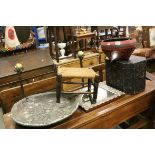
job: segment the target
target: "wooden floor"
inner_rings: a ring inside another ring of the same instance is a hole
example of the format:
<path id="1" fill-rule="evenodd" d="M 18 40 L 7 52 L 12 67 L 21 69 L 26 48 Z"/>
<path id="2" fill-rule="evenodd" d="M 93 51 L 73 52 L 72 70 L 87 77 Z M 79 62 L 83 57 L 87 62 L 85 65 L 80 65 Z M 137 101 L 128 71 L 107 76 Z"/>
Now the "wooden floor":
<path id="1" fill-rule="evenodd" d="M 49 49 L 48 48 L 46 49 L 40 49 L 30 50 L 26 53 L 21 53 L 14 55 L 0 58 L 0 78 L 2 78 L 8 76 L 13 75 L 15 74 L 14 69 L 15 64 L 18 63 L 22 63 L 24 68 L 24 71 L 28 71 L 52 65 L 53 63 L 52 58 L 51 58 L 49 53 Z"/>

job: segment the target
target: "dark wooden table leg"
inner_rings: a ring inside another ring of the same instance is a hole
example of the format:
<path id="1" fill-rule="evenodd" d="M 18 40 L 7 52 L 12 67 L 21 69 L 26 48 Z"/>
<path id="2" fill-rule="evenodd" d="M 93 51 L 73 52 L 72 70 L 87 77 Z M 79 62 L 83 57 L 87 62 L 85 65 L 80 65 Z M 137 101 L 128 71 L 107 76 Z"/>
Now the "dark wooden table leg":
<path id="1" fill-rule="evenodd" d="M 97 74 L 94 80 L 94 89 L 93 98 L 93 102 L 96 103 L 96 102 L 98 91 L 99 80 L 99 76 Z"/>
<path id="2" fill-rule="evenodd" d="M 48 33 L 47 39 L 48 37 L 49 45 L 50 55 L 52 59 L 54 58 L 52 48 L 52 40 L 51 36 L 52 34 L 52 30 L 53 28 L 52 27 L 48 27 L 48 31 L 47 35 Z"/>
<path id="3" fill-rule="evenodd" d="M 19 82 L 21 87 L 22 97 L 25 98 L 26 98 L 26 97 L 23 85 L 21 75 L 21 73 L 17 73 L 18 75 Z"/>
<path id="4" fill-rule="evenodd" d="M 92 80 L 90 79 L 88 79 L 88 92 L 91 92 L 91 86 Z M 87 94 L 89 95 L 90 102 L 93 103 L 93 99 L 91 94 Z"/>
<path id="5" fill-rule="evenodd" d="M 85 38 L 85 51 L 87 51 L 87 40 Z"/>
<path id="6" fill-rule="evenodd" d="M 59 64 L 59 49 L 57 45 L 58 41 L 57 35 L 58 33 L 58 27 L 54 27 L 54 34 L 55 40 L 55 44 L 56 58 L 56 59 Z"/>
<path id="7" fill-rule="evenodd" d="M 71 51 L 74 57 L 75 59 L 76 57 L 76 53 L 75 49 L 76 51 L 74 39 L 73 29 L 74 28 L 70 27 L 71 35 L 71 43 L 72 41 L 71 47 Z M 77 41 L 77 40 L 76 39 L 76 41 Z"/>
<path id="8" fill-rule="evenodd" d="M 58 74 L 57 73 L 56 84 L 56 102 L 59 103 L 60 103 L 61 91 L 62 77 L 62 75 Z"/>
<path id="9" fill-rule="evenodd" d="M 83 58 L 81 58 L 83 57 L 79 58 L 80 62 L 80 67 L 83 68 Z M 84 79 L 82 77 L 82 88 L 84 88 Z"/>

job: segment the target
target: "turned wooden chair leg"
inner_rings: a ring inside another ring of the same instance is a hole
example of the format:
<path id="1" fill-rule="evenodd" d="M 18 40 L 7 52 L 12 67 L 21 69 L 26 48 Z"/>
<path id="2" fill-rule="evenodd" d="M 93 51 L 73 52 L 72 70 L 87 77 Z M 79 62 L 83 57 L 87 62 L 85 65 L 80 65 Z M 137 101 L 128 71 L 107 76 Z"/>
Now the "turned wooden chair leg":
<path id="1" fill-rule="evenodd" d="M 88 79 L 88 92 L 91 92 L 91 79 Z"/>
<path id="2" fill-rule="evenodd" d="M 93 102 L 96 103 L 98 91 L 99 80 L 99 76 L 97 75 L 96 74 L 94 81 L 94 89 L 93 98 Z"/>
<path id="3" fill-rule="evenodd" d="M 59 103 L 60 103 L 61 91 L 62 77 L 62 75 L 58 74 L 56 80 L 56 100 L 57 98 L 56 102 Z"/>
<path id="4" fill-rule="evenodd" d="M 92 83 L 91 79 L 88 79 L 88 92 L 91 92 L 91 83 Z M 91 94 L 88 94 L 89 98 L 91 103 L 93 103 L 93 99 Z"/>

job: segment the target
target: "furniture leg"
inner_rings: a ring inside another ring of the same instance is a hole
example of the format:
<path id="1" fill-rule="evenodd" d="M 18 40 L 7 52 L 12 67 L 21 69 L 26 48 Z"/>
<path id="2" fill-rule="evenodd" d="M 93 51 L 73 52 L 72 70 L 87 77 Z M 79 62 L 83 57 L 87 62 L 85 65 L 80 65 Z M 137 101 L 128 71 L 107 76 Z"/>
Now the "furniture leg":
<path id="1" fill-rule="evenodd" d="M 49 45 L 50 55 L 52 59 L 54 58 L 52 48 L 52 41 L 51 37 L 52 33 L 51 32 L 52 30 L 50 29 L 54 29 L 52 27 L 48 27 L 48 38 L 47 36 L 49 43 Z"/>
<path id="2" fill-rule="evenodd" d="M 77 42 L 77 49 L 79 52 L 80 48 L 80 44 L 78 39 L 76 40 Z"/>
<path id="3" fill-rule="evenodd" d="M 88 92 L 91 92 L 91 81 L 92 83 L 91 79 L 88 79 Z M 89 95 L 90 102 L 93 103 L 92 95 L 91 94 L 87 94 Z"/>
<path id="4" fill-rule="evenodd" d="M 93 98 L 93 102 L 96 103 L 96 102 L 98 91 L 99 80 L 99 76 L 97 75 L 96 74 L 94 81 L 94 89 Z"/>
<path id="5" fill-rule="evenodd" d="M 88 79 L 88 92 L 91 92 L 91 79 Z"/>
<path id="6" fill-rule="evenodd" d="M 57 44 L 58 43 L 57 36 L 58 33 L 56 32 L 58 31 L 56 27 L 54 27 L 54 31 L 55 41 L 55 45 L 56 59 L 58 64 L 59 62 L 59 50 Z"/>
<path id="7" fill-rule="evenodd" d="M 18 74 L 19 82 L 21 87 L 22 97 L 25 98 L 26 98 L 26 96 L 24 90 L 23 83 L 22 82 L 21 73 L 16 73 Z"/>
<path id="8" fill-rule="evenodd" d="M 73 28 L 71 27 L 70 26 L 71 36 L 71 42 L 72 40 L 71 49 L 72 53 L 74 57 L 75 58 L 76 58 L 76 54 L 75 47 L 74 38 L 73 34 L 74 36 L 73 32 Z M 77 41 L 77 40 L 76 39 L 76 41 Z"/>
<path id="9" fill-rule="evenodd" d="M 87 40 L 85 38 L 85 51 L 87 51 Z"/>
<path id="10" fill-rule="evenodd" d="M 57 76 L 56 83 L 56 102 L 59 103 L 60 103 L 61 91 L 62 75 L 58 74 Z"/>
<path id="11" fill-rule="evenodd" d="M 80 67 L 83 68 L 83 58 L 80 58 Z M 84 79 L 82 77 L 82 88 L 84 88 Z"/>
<path id="12" fill-rule="evenodd" d="M 93 48 L 94 52 L 97 52 L 96 45 L 96 41 L 94 37 L 93 40 Z"/>

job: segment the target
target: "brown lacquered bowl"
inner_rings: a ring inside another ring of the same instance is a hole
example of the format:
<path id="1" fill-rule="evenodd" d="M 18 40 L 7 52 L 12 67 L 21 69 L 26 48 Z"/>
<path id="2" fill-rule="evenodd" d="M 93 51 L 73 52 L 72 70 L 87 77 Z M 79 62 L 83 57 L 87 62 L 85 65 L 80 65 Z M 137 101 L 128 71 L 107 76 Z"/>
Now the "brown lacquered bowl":
<path id="1" fill-rule="evenodd" d="M 135 39 L 127 38 L 110 38 L 112 39 L 107 39 L 101 42 L 101 46 L 102 50 L 109 59 L 110 60 L 128 60 L 133 52 L 135 50 L 136 46 L 137 43 Z"/>

